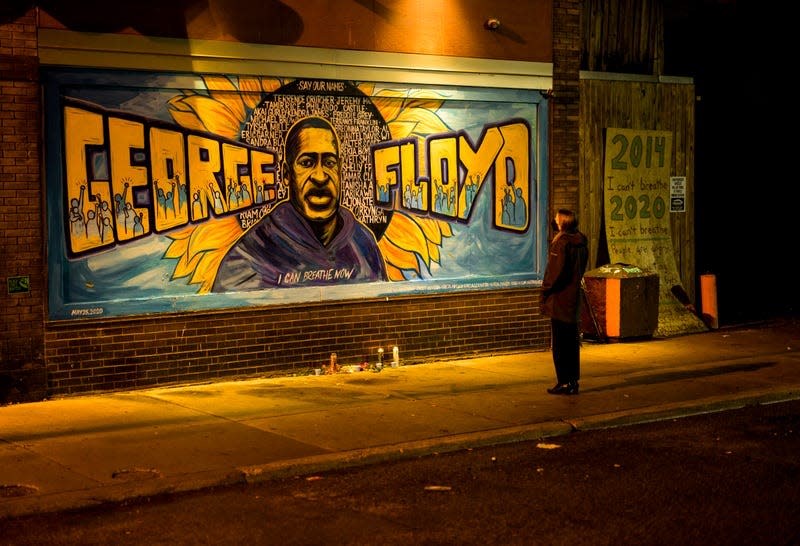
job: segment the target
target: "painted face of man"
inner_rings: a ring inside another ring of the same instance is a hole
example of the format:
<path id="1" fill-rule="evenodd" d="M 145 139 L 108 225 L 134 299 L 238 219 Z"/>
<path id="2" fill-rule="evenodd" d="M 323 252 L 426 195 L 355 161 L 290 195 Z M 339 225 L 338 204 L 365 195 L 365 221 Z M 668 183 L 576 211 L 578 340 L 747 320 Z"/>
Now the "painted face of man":
<path id="1" fill-rule="evenodd" d="M 332 218 L 339 207 L 341 178 L 339 156 L 335 135 L 329 129 L 310 127 L 300 131 L 298 153 L 288 166 L 290 191 L 290 199 L 297 210 L 310 222 L 323 222 Z"/>

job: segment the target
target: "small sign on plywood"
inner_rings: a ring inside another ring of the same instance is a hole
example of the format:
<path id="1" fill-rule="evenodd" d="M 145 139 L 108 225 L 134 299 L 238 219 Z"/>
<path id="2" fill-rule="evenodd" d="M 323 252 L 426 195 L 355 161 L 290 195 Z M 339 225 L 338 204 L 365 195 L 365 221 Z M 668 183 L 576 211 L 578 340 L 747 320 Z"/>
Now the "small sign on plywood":
<path id="1" fill-rule="evenodd" d="M 670 178 L 670 212 L 685 212 L 686 196 L 686 176 L 674 176 Z"/>

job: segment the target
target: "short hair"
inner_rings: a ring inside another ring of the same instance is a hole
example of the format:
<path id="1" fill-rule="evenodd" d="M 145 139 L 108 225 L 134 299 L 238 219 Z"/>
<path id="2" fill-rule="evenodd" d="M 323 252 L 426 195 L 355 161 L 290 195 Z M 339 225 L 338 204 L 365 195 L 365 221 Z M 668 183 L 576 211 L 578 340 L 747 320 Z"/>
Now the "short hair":
<path id="1" fill-rule="evenodd" d="M 317 128 L 329 130 L 332 134 L 337 154 L 340 152 L 338 136 L 333 126 L 327 119 L 316 116 L 309 116 L 298 120 L 292 125 L 286 135 L 284 143 L 284 152 L 283 161 L 290 165 L 292 164 L 298 153 L 300 145 L 300 135 L 303 130 L 311 128 Z"/>
<path id="2" fill-rule="evenodd" d="M 558 209 L 556 216 L 556 222 L 559 227 L 559 230 L 569 232 L 577 229 L 578 222 L 574 212 L 568 209 Z"/>

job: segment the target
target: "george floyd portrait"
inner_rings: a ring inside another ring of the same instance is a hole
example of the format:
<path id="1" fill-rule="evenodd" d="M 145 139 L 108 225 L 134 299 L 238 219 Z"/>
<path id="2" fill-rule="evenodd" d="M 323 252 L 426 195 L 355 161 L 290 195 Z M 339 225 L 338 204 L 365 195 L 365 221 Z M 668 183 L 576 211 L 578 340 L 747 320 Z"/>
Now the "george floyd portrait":
<path id="1" fill-rule="evenodd" d="M 349 209 L 342 205 L 342 162 L 340 141 L 335 128 L 327 119 L 319 116 L 307 116 L 296 121 L 287 132 L 284 140 L 281 166 L 282 182 L 288 191 L 288 197 L 276 205 L 272 211 L 251 228 L 229 249 L 218 268 L 212 291 L 220 292 L 386 280 L 386 267 L 372 231 L 357 219 Z"/>

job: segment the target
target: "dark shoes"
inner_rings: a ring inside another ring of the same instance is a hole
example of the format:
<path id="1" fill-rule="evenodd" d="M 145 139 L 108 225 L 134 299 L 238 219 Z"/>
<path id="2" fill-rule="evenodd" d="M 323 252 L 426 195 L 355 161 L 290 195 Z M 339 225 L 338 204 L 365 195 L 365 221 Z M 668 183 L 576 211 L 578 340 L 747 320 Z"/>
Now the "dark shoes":
<path id="1" fill-rule="evenodd" d="M 561 384 L 556 384 L 554 387 L 546 389 L 549 394 L 560 395 L 577 395 L 579 391 L 579 385 L 577 381 L 573 382 Z"/>

